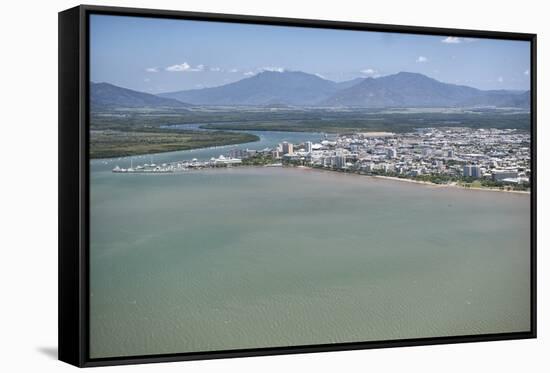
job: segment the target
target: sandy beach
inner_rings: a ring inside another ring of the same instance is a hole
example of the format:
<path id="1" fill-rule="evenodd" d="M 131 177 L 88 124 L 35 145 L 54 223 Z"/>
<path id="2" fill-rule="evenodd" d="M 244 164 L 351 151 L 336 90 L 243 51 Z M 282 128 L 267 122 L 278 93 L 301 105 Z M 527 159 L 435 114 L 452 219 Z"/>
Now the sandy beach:
<path id="1" fill-rule="evenodd" d="M 531 191 L 523 191 L 509 190 L 493 188 L 467 187 L 456 183 L 442 184 L 438 184 L 430 182 L 396 177 L 391 176 L 375 175 L 370 175 L 354 173 L 348 173 L 346 174 L 369 177 L 386 180 L 402 182 L 425 185 L 433 187 L 448 188 L 457 188 L 469 190 L 492 192 L 498 192 L 520 194 L 524 194 L 529 195 Z M 306 169 L 319 171 L 338 172 L 330 169 L 323 169 L 305 166 L 297 166 L 296 168 Z"/>

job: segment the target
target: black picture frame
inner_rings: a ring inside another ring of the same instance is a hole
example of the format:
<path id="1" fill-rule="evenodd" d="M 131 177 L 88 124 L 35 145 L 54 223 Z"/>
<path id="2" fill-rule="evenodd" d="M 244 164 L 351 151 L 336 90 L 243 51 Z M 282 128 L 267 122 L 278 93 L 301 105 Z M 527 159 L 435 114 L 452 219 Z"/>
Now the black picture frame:
<path id="1" fill-rule="evenodd" d="M 145 363 L 303 353 L 457 343 L 536 338 L 536 299 L 537 295 L 536 266 L 536 198 L 537 193 L 536 144 L 537 95 L 536 90 L 536 43 L 538 37 L 534 34 L 391 25 L 319 20 L 282 18 L 159 10 L 80 5 L 59 13 L 59 220 L 59 244 L 58 249 L 59 271 L 59 334 L 59 360 L 80 367 Z M 531 45 L 531 137 L 532 180 L 530 220 L 531 238 L 531 330 L 526 332 L 489 334 L 332 344 L 185 353 L 90 359 L 88 342 L 89 316 L 88 298 L 89 290 L 88 266 L 89 260 L 89 169 L 88 142 L 89 118 L 89 38 L 88 21 L 90 14 L 98 14 L 244 23 L 353 30 L 374 31 L 529 41 Z"/>

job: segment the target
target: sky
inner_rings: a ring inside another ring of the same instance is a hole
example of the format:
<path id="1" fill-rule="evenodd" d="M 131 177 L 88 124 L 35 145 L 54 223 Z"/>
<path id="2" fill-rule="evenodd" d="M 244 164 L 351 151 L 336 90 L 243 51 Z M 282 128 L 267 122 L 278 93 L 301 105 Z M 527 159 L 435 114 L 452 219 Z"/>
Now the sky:
<path id="1" fill-rule="evenodd" d="M 404 71 L 421 73 L 443 82 L 470 86 L 481 89 L 503 89 L 528 90 L 530 80 L 530 42 L 440 36 L 291 27 L 229 23 L 99 15 L 90 15 L 90 75 L 93 82 L 106 82 L 123 87 L 150 93 L 157 93 L 217 86 L 243 79 L 266 70 L 282 71 L 287 70 L 308 72 L 333 81 L 343 81 L 359 77 L 379 77 Z"/>

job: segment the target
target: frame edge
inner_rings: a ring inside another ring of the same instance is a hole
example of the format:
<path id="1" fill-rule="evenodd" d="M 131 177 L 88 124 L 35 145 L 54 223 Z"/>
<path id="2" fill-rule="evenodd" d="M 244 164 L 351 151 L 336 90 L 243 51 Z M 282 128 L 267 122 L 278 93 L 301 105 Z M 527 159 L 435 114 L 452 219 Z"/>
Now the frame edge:
<path id="1" fill-rule="evenodd" d="M 82 296 L 81 279 L 82 253 L 80 228 L 81 224 L 80 166 L 79 159 L 81 153 L 80 140 L 80 114 L 81 86 L 80 50 L 82 45 L 80 41 L 81 7 L 75 7 L 58 13 L 58 177 L 58 359 L 69 364 L 82 367 L 84 363 L 82 340 Z"/>
<path id="2" fill-rule="evenodd" d="M 378 348 L 405 347 L 537 338 L 536 320 L 536 92 L 536 34 L 507 32 L 439 28 L 435 27 L 405 26 L 338 21 L 210 13 L 188 12 L 182 11 L 81 5 L 59 13 L 59 170 L 59 269 L 59 313 L 58 318 L 59 360 L 80 367 L 89 367 L 245 357 L 324 352 Z M 495 38 L 531 41 L 531 90 L 532 170 L 532 242 L 532 295 L 531 331 L 507 334 L 414 339 L 406 340 L 327 345 L 297 346 L 285 348 L 270 348 L 167 355 L 136 356 L 90 359 L 87 355 L 87 316 L 86 288 L 87 264 L 86 245 L 87 233 L 84 227 L 88 224 L 82 202 L 85 188 L 87 169 L 86 127 L 88 91 L 86 57 L 86 42 L 87 34 L 85 19 L 88 13 L 135 13 L 145 16 L 149 14 L 170 18 L 207 18 L 211 21 L 283 25 L 309 27 L 356 29 L 372 28 L 372 30 L 422 34 L 438 33 L 463 36 L 467 34 Z"/>

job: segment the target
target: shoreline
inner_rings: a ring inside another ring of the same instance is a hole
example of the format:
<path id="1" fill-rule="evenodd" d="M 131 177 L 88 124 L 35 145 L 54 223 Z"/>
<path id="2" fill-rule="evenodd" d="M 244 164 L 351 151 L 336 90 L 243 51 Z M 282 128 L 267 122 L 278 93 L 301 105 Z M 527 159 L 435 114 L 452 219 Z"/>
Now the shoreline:
<path id="1" fill-rule="evenodd" d="M 117 160 L 129 158 L 138 158 L 146 156 L 165 155 L 169 153 L 173 153 L 185 151 L 206 150 L 211 149 L 224 148 L 239 145 L 251 144 L 260 141 L 260 139 L 257 140 L 237 143 L 232 143 L 202 147 L 198 147 L 179 149 L 175 150 L 157 151 L 149 153 L 143 153 L 127 155 L 112 156 L 106 157 L 95 157 L 89 156 L 89 161 L 98 161 Z"/>
<path id="2" fill-rule="evenodd" d="M 426 181 L 415 180 L 406 178 L 402 178 L 391 176 L 377 175 L 361 174 L 353 172 L 342 172 L 335 170 L 305 166 L 288 166 L 254 165 L 236 165 L 229 167 L 224 167 L 218 168 L 214 167 L 208 168 L 199 168 L 191 171 L 219 170 L 238 169 L 264 169 L 268 168 L 283 169 L 289 169 L 306 170 L 318 172 L 324 172 L 334 174 L 341 174 L 362 177 L 370 177 L 374 179 L 398 182 L 402 182 L 439 188 L 453 188 L 465 190 L 469 190 L 491 192 L 511 193 L 525 195 L 530 195 L 531 191 L 510 190 L 506 190 L 494 188 L 468 187 L 454 183 L 450 184 L 438 184 Z M 130 174 L 172 174 L 180 172 L 132 172 Z"/>
<path id="3" fill-rule="evenodd" d="M 403 182 L 411 184 L 421 185 L 439 188 L 453 188 L 463 190 L 469 190 L 491 192 L 499 192 L 526 195 L 530 195 L 531 191 L 500 190 L 502 189 L 490 188 L 467 187 L 456 184 L 437 184 L 429 182 L 415 180 L 411 179 L 380 175 L 373 175 L 353 173 L 352 172 L 348 173 L 339 172 L 334 170 L 303 166 L 279 166 L 275 167 L 266 165 L 238 165 L 238 166 L 215 168 L 208 168 L 198 169 L 191 171 L 210 171 L 215 172 L 220 170 L 243 169 L 267 169 L 271 168 L 278 169 L 288 169 L 305 170 L 324 173 L 336 174 L 340 174 L 358 177 L 369 177 L 380 180 L 384 180 L 398 182 Z M 167 173 L 158 173 L 162 175 Z"/>
<path id="4" fill-rule="evenodd" d="M 495 188 L 472 187 L 468 187 L 457 184 L 438 184 L 429 182 L 410 179 L 379 175 L 359 175 L 362 176 L 370 176 L 374 178 L 389 180 L 405 182 L 411 183 L 431 186 L 445 188 L 455 188 L 467 190 L 485 191 L 492 192 L 499 192 L 520 194 L 531 195 L 530 191 L 506 190 Z"/>
<path id="5" fill-rule="evenodd" d="M 435 187 L 440 188 L 454 188 L 466 190 L 493 192 L 513 193 L 516 194 L 529 195 L 532 193 L 528 191 L 506 190 L 494 188 L 467 187 L 457 184 L 438 184 L 429 182 L 397 177 L 380 175 L 376 175 L 360 174 L 352 172 L 346 173 L 328 169 L 324 169 L 312 167 L 304 166 L 297 166 L 292 168 L 306 169 L 324 172 L 341 173 L 347 175 L 351 175 L 371 177 L 376 179 L 410 183 L 411 184 L 415 184 Z"/>

